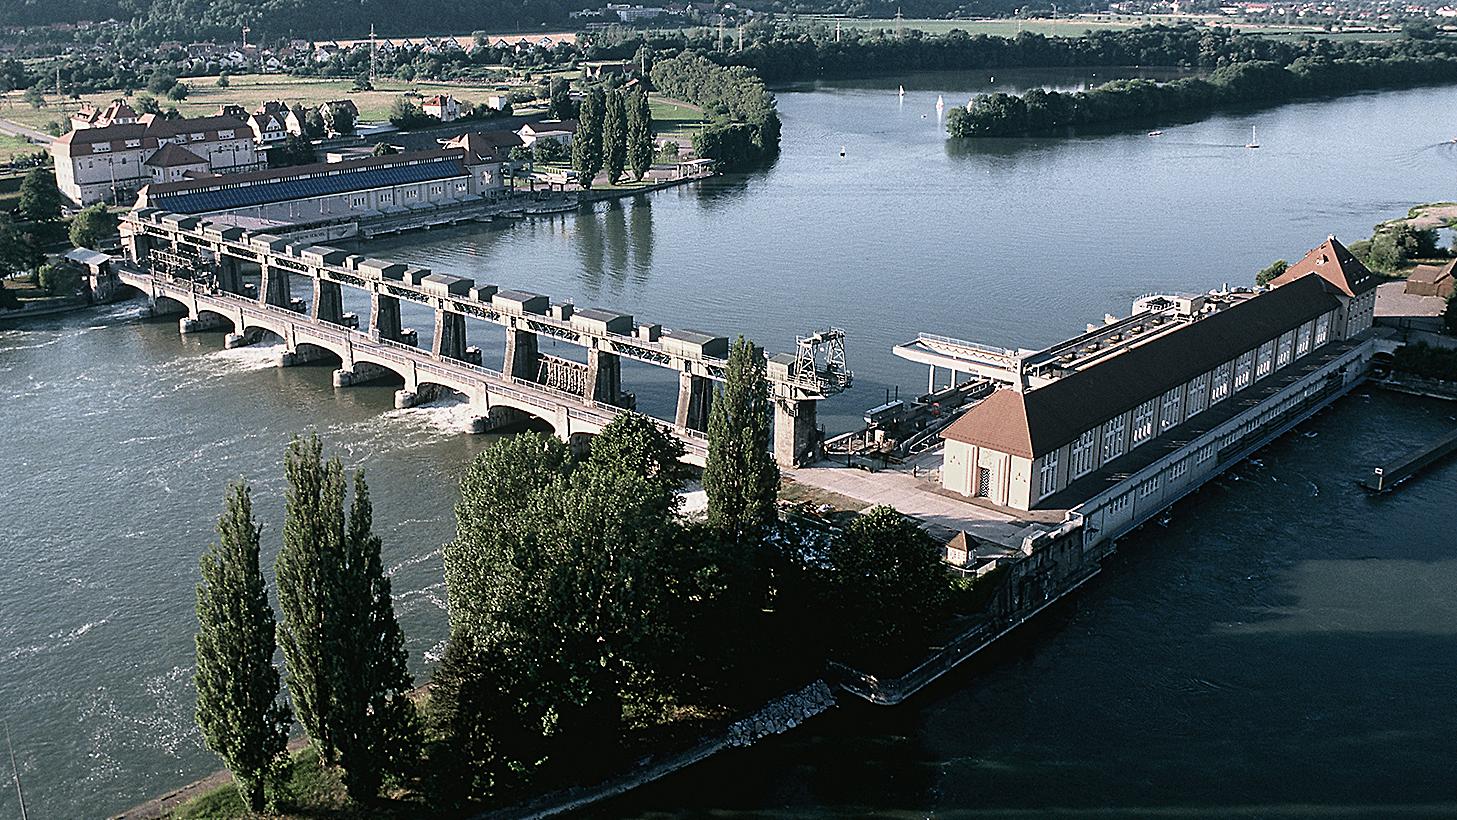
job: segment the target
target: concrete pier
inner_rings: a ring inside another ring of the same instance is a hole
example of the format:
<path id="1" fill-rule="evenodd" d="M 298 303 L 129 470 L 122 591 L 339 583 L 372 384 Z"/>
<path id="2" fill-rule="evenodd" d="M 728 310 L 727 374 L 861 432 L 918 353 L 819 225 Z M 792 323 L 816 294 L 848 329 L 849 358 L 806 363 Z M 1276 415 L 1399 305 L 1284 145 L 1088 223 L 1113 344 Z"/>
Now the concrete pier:
<path id="1" fill-rule="evenodd" d="M 435 328 L 432 343 L 432 351 L 434 355 L 463 361 L 467 359 L 466 330 L 464 314 L 443 310 L 435 310 Z"/>
<path id="2" fill-rule="evenodd" d="M 537 335 L 530 331 L 508 328 L 506 332 L 506 339 L 503 372 L 510 377 L 531 380 L 535 380 L 537 374 L 539 356 Z"/>
<path id="3" fill-rule="evenodd" d="M 399 299 L 376 290 L 371 292 L 371 311 L 369 331 L 372 338 L 392 341 L 400 341 L 402 328 Z"/>
<path id="4" fill-rule="evenodd" d="M 312 319 L 333 324 L 344 324 L 344 315 L 342 301 L 342 289 L 339 283 L 316 277 L 313 282 Z"/>
<path id="5" fill-rule="evenodd" d="M 679 385 L 675 425 L 679 427 L 703 432 L 707 432 L 714 389 L 712 379 L 682 371 L 679 375 Z"/>
<path id="6" fill-rule="evenodd" d="M 367 362 L 355 362 L 352 368 L 341 368 L 334 371 L 332 381 L 334 387 L 344 387 L 362 384 L 374 381 L 395 375 L 391 371 L 382 366 Z"/>
<path id="7" fill-rule="evenodd" d="M 259 301 L 267 305 L 288 308 L 292 306 L 291 284 L 288 271 L 275 265 L 270 265 L 265 262 L 261 265 L 259 292 Z"/>
<path id="8" fill-rule="evenodd" d="M 775 399 L 774 404 L 774 455 L 778 464 L 796 467 L 812 463 L 820 458 L 817 424 L 817 402 L 810 400 L 797 400 Z"/>
<path id="9" fill-rule="evenodd" d="M 179 332 L 183 334 L 212 331 L 232 327 L 232 323 L 223 316 L 213 313 L 206 313 L 195 318 L 187 317 L 179 318 Z"/>
<path id="10" fill-rule="evenodd" d="M 243 285 L 239 261 L 231 256 L 223 256 L 218 259 L 217 278 L 217 283 L 220 290 L 230 293 L 243 294 Z"/>
<path id="11" fill-rule="evenodd" d="M 596 347 L 588 350 L 587 375 L 587 385 L 591 393 L 590 398 L 594 401 L 617 406 L 621 397 L 621 364 L 619 355 L 602 351 Z"/>

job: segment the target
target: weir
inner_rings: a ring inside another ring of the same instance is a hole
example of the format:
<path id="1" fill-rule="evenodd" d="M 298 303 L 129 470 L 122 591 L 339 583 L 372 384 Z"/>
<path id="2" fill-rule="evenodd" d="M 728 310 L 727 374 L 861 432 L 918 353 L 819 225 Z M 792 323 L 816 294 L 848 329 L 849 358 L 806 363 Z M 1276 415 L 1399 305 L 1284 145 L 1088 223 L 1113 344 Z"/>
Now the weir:
<path id="1" fill-rule="evenodd" d="M 230 341 L 245 345 L 267 330 L 285 339 L 284 366 L 334 356 L 342 363 L 333 375 L 336 388 L 392 377 L 404 382 L 396 397 L 397 407 L 411 406 L 438 386 L 466 395 L 474 411 L 471 430 L 493 429 L 522 413 L 547 421 L 563 439 L 581 444 L 622 412 L 636 408 L 636 398 L 622 383 L 623 358 L 675 371 L 679 378 L 678 400 L 672 419 L 657 420 L 684 442 L 689 462 L 703 463 L 714 382 L 724 380 L 729 346 L 727 336 L 636 322 L 631 314 L 552 301 L 545 295 L 477 283 L 472 279 L 228 226 L 219 226 L 193 217 L 140 208 L 124 217 L 120 231 L 129 264 L 121 266 L 121 280 L 148 294 L 159 308 L 184 313 L 183 332 L 231 326 Z M 783 467 L 796 467 L 820 458 L 824 434 L 817 422 L 817 403 L 846 389 L 853 379 L 845 363 L 843 331 L 829 330 L 798 338 L 796 350 L 767 360 L 775 424 L 774 455 Z M 505 328 L 505 355 L 500 372 L 481 367 L 479 350 L 468 343 L 467 317 Z M 401 299 L 427 307 L 435 314 L 431 349 L 419 350 L 415 333 L 401 325 Z M 360 333 L 357 318 L 342 311 L 345 286 L 368 292 L 371 306 L 368 330 Z M 586 363 L 541 354 L 540 336 L 584 348 Z M 256 300 L 245 295 L 239 270 L 244 265 L 256 265 L 260 273 Z M 310 277 L 313 295 L 308 309 L 291 293 L 291 276 Z"/>

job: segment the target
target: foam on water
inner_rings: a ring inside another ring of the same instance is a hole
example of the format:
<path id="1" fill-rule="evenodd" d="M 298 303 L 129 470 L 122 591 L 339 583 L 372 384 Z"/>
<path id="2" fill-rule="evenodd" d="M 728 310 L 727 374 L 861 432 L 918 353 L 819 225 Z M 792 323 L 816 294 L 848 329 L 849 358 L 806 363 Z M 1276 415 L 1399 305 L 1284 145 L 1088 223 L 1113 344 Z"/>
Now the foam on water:
<path id="1" fill-rule="evenodd" d="M 43 642 L 16 647 L 4 656 L 4 660 L 11 661 L 30 656 L 66 648 L 82 638 L 96 628 L 107 624 L 110 620 L 110 616 L 94 621 L 90 621 L 69 631 L 51 632 Z"/>

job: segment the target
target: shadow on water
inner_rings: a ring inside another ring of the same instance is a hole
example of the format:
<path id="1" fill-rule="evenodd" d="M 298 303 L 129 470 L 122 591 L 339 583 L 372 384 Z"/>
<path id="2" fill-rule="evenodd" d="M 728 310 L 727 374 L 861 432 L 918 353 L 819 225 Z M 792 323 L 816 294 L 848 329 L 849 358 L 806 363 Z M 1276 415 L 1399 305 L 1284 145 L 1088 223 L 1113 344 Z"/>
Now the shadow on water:
<path id="1" fill-rule="evenodd" d="M 1027 817 L 1054 810 L 1095 817 L 1454 816 L 1457 804 L 1449 750 L 1457 714 L 1433 706 L 1430 685 L 1457 675 L 1457 547 L 1451 510 L 1429 514 L 1457 478 L 1457 465 L 1449 464 L 1403 494 L 1371 500 L 1351 480 L 1369 461 L 1405 441 L 1450 428 L 1451 404 L 1364 393 L 1343 401 L 1174 507 L 1168 524 L 1152 524 L 1124 540 L 1103 576 L 899 707 L 873 707 L 852 699 L 796 731 L 714 759 L 602 807 L 594 816 L 710 815 L 724 817 L 964 816 Z"/>

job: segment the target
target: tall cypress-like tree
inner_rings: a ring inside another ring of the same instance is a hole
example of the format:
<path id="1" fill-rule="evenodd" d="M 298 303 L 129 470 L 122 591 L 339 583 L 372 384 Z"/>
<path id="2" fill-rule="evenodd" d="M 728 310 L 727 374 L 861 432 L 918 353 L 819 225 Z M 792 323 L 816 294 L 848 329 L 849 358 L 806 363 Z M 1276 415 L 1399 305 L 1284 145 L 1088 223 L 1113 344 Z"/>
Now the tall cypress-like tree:
<path id="1" fill-rule="evenodd" d="M 578 128 L 571 145 L 572 166 L 578 177 L 579 184 L 585 189 L 590 189 L 593 179 L 603 166 L 603 121 L 605 114 L 605 96 L 600 86 L 594 86 L 587 94 L 581 104 Z"/>
<path id="2" fill-rule="evenodd" d="M 293 440 L 288 448 L 285 465 L 288 488 L 282 547 L 276 561 L 276 579 L 283 618 L 281 644 L 286 665 L 289 688 L 297 714 L 326 764 L 335 764 L 339 747 L 330 733 L 337 722 L 334 684 L 331 674 L 339 643 L 338 620 L 330 610 L 340 596 L 340 562 L 345 534 L 343 511 L 345 488 L 342 466 L 336 458 L 324 465 L 318 435 Z"/>
<path id="3" fill-rule="evenodd" d="M 771 430 L 769 389 L 764 356 L 754 345 L 740 335 L 730 351 L 724 385 L 716 394 L 711 406 L 708 430 L 709 448 L 702 481 L 708 498 L 708 524 L 725 542 L 745 546 L 756 544 L 776 522 L 779 471 L 770 454 Z"/>
<path id="4" fill-rule="evenodd" d="M 225 510 L 217 525 L 219 539 L 201 559 L 202 582 L 197 586 L 197 615 L 200 627 L 195 639 L 197 667 L 194 678 L 198 694 L 196 718 L 208 747 L 221 756 L 233 776 L 244 800 L 255 813 L 265 806 L 265 788 L 286 748 L 291 720 L 287 706 L 279 701 L 280 677 L 272 661 L 275 649 L 275 624 L 259 563 L 259 528 L 253 521 L 250 495 L 246 483 L 229 486 Z"/>
<path id="5" fill-rule="evenodd" d="M 372 505 L 362 472 L 355 474 L 338 602 L 327 615 L 338 624 L 339 645 L 333 657 L 338 663 L 333 675 L 338 722 L 330 736 L 338 747 L 346 787 L 355 801 L 370 801 L 378 795 L 385 774 L 403 774 L 418 753 L 420 738 L 419 719 L 409 695 L 412 687 L 403 635 L 393 608 L 390 581 L 383 571 L 380 539 L 372 530 Z"/>
<path id="6" fill-rule="evenodd" d="M 627 141 L 628 137 L 625 105 L 622 91 L 612 90 L 607 93 L 603 125 L 603 160 L 609 183 L 615 185 L 622 178 L 627 160 Z"/>
<path id="7" fill-rule="evenodd" d="M 651 110 L 646 93 L 641 90 L 632 92 L 626 103 L 627 125 L 627 162 L 637 180 L 641 180 L 651 166 L 654 154 Z"/>

